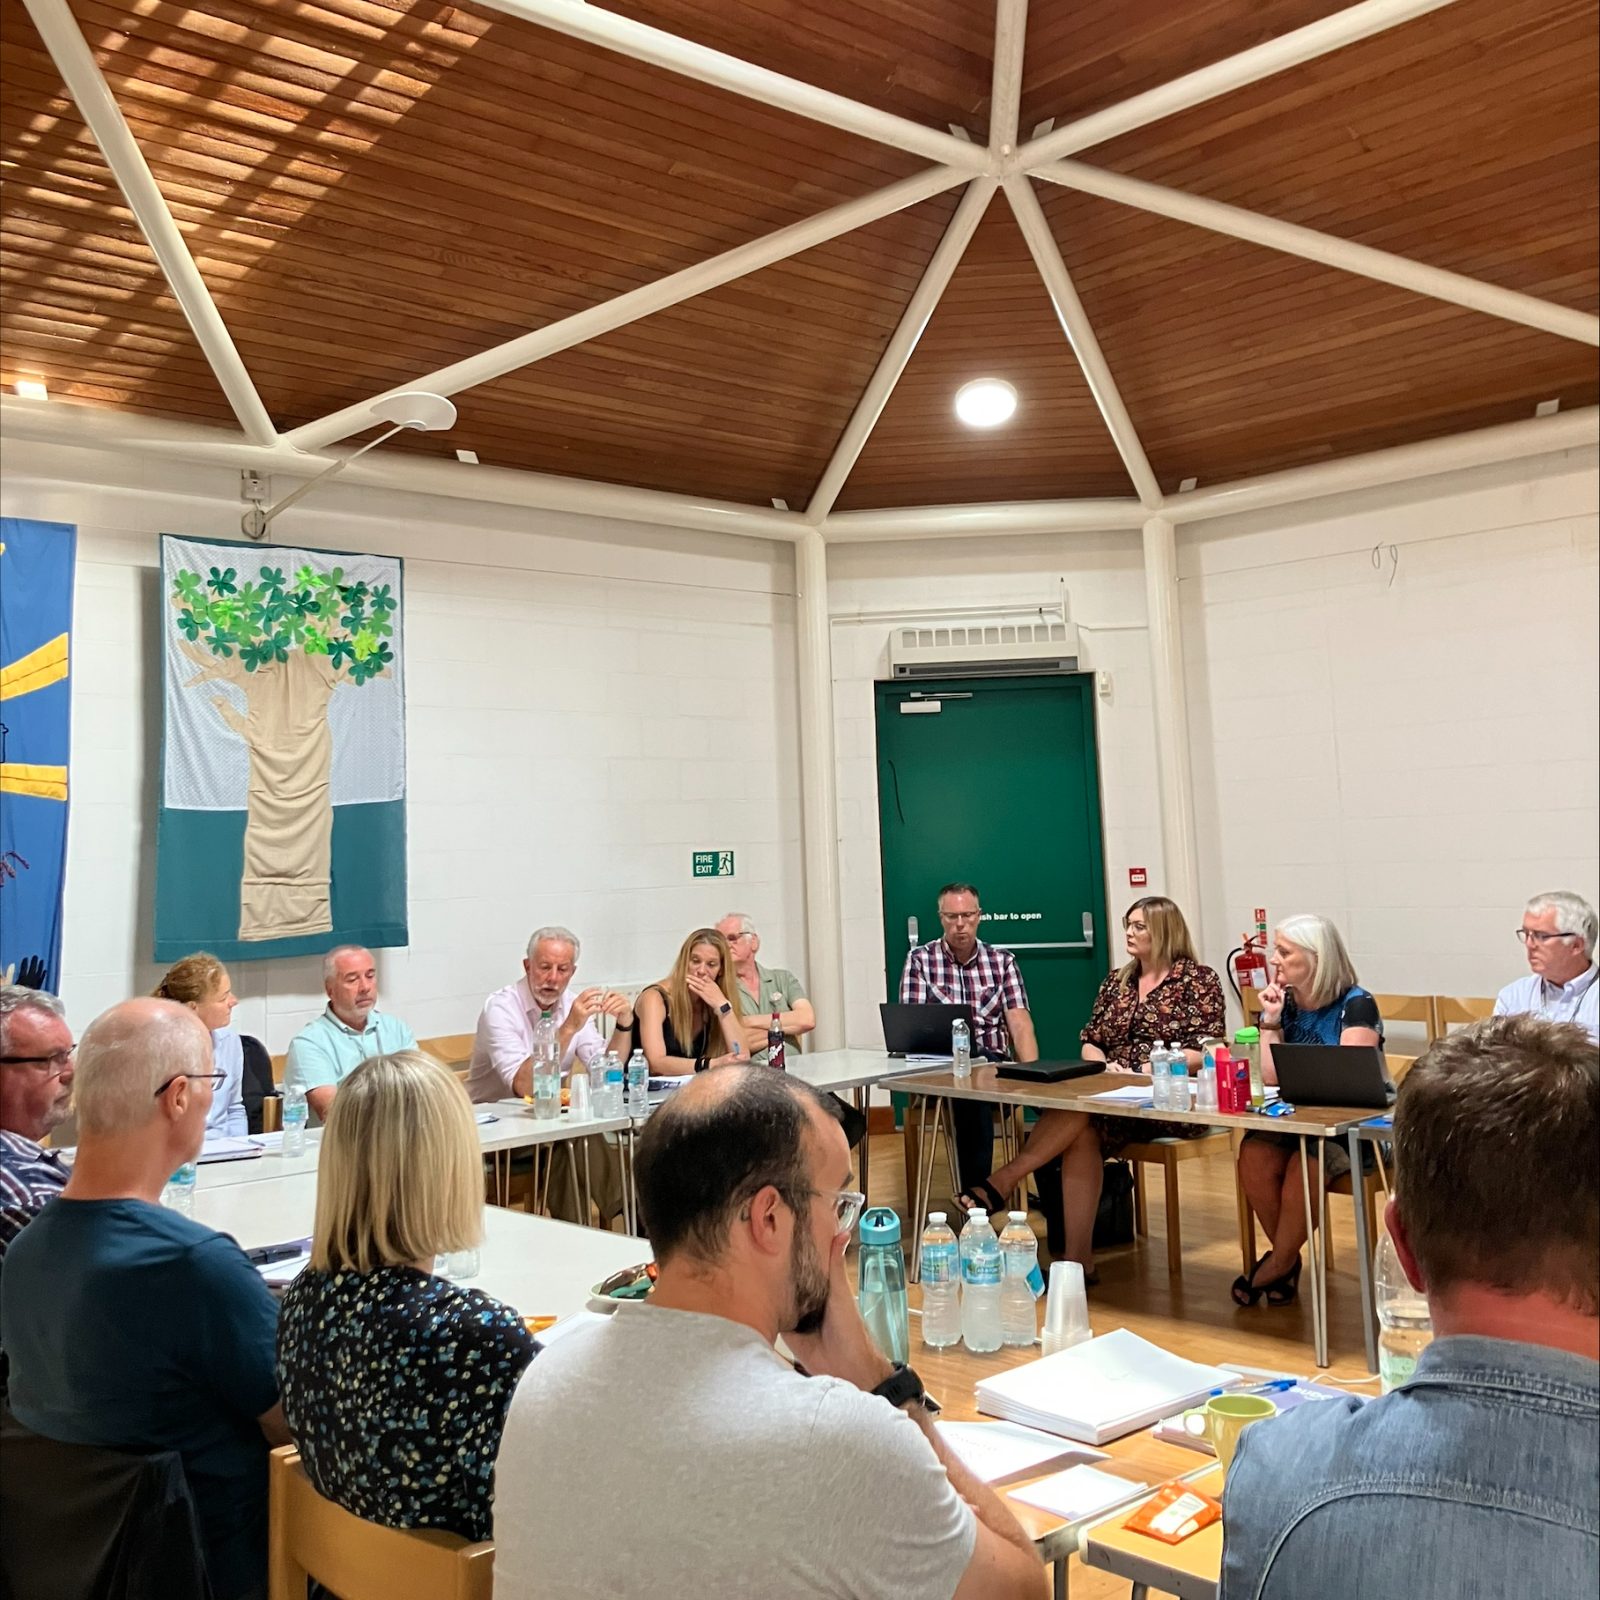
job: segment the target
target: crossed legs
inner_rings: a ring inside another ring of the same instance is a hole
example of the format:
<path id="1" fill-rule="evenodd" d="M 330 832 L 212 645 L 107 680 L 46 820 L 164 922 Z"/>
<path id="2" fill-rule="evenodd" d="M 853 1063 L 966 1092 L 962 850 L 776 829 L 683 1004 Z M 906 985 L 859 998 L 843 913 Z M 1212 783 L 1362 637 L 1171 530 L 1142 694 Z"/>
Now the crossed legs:
<path id="1" fill-rule="evenodd" d="M 1103 1166 L 1099 1136 L 1089 1116 L 1080 1112 L 1042 1111 L 1017 1157 L 992 1174 L 989 1182 L 1002 1196 L 1020 1185 L 1024 1179 L 1058 1155 L 1062 1157 L 1062 1194 L 1067 1259 L 1082 1262 L 1087 1272 L 1093 1268 L 1092 1234 L 1102 1186 Z"/>

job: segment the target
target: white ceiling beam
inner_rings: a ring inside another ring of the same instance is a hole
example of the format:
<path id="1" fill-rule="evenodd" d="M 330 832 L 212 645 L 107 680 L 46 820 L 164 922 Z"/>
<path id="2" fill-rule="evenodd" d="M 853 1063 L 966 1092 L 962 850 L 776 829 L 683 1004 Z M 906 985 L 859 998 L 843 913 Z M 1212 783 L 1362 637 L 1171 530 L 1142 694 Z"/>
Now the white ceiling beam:
<path id="1" fill-rule="evenodd" d="M 1008 160 L 1016 150 L 1027 21 L 1027 0 L 998 0 L 992 70 L 989 153 L 997 164 Z"/>
<path id="2" fill-rule="evenodd" d="M 1014 174 L 1004 180 L 1004 188 L 1062 326 L 1142 504 L 1149 509 L 1158 509 L 1162 503 L 1161 491 L 1036 196 L 1026 175 Z"/>
<path id="3" fill-rule="evenodd" d="M 1042 164 L 1097 145 L 1442 8 L 1454 0 L 1365 0 L 1358 4 L 1066 124 L 1024 145 L 1015 156 L 1014 169 L 1031 171 Z"/>
<path id="4" fill-rule="evenodd" d="M 379 452 L 345 468 L 328 492 L 327 511 L 337 515 L 349 510 L 338 498 L 345 489 L 412 494 L 586 516 L 647 527 L 674 528 L 793 542 L 810 526 L 798 513 L 548 474 Z M 263 448 L 225 430 L 59 401 L 32 401 L 0 396 L 0 431 L 7 443 L 6 473 L 16 479 L 28 475 L 27 443 L 103 452 L 131 463 L 131 487 L 154 492 L 164 487 L 162 468 L 182 465 L 308 479 L 343 458 L 299 451 L 284 442 Z M 236 493 L 237 477 L 220 480 L 215 497 Z"/>
<path id="5" fill-rule="evenodd" d="M 940 166 L 850 201 L 623 294 L 433 372 L 409 381 L 284 434 L 286 441 L 305 450 L 319 449 L 373 424 L 372 406 L 387 396 L 419 389 L 448 396 L 487 382 L 759 270 L 921 202 L 966 181 L 967 173 Z"/>
<path id="6" fill-rule="evenodd" d="M 78 110 L 105 159 L 184 316 L 248 439 L 259 445 L 271 445 L 278 435 L 170 210 L 65 0 L 25 0 L 26 7 Z"/>
<path id="7" fill-rule="evenodd" d="M 818 525 L 828 516 L 917 345 L 996 189 L 995 179 L 987 177 L 973 179 L 901 317 L 806 507 L 807 522 Z"/>
<path id="8" fill-rule="evenodd" d="M 1590 407 L 1533 418 L 1208 487 L 1169 497 L 1161 515 L 1178 524 L 1291 505 L 1351 491 L 1378 488 L 1410 480 L 1559 452 L 1600 446 L 1600 408 Z"/>
<path id="9" fill-rule="evenodd" d="M 829 544 L 1104 531 L 1123 531 L 1135 536 L 1151 514 L 1135 498 L 1120 499 L 1020 502 L 895 508 L 834 513 L 827 518 L 821 530 Z"/>
<path id="10" fill-rule="evenodd" d="M 1600 317 L 1261 214 L 1073 161 L 1059 161 L 1037 168 L 1034 177 L 1381 282 L 1593 346 L 1600 345 Z"/>
<path id="11" fill-rule="evenodd" d="M 784 111 L 972 173 L 985 167 L 988 157 L 983 149 L 953 135 L 860 103 L 598 7 L 569 0 L 481 0 L 489 8 Z"/>

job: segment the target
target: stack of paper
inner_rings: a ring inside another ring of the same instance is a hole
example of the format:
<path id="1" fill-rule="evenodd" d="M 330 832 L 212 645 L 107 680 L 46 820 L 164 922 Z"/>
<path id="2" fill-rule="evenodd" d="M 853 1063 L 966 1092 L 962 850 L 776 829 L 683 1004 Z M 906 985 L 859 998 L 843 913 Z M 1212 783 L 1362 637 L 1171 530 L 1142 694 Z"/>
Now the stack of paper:
<path id="1" fill-rule="evenodd" d="M 196 1159 L 198 1164 L 206 1164 L 258 1158 L 264 1154 L 264 1145 L 256 1139 L 240 1136 L 214 1136 L 205 1140 L 201 1151 Z"/>
<path id="2" fill-rule="evenodd" d="M 1106 1459 L 1103 1452 L 1066 1445 L 1059 1436 L 1005 1422 L 975 1422 L 943 1421 L 934 1424 L 943 1442 L 979 1480 L 990 1483 L 1038 1471 L 1045 1464 L 1069 1459 L 1080 1462 Z"/>
<path id="3" fill-rule="evenodd" d="M 1078 1521 L 1139 1495 L 1150 1487 L 1146 1482 L 1124 1479 L 1087 1465 L 1079 1465 L 1010 1491 L 1012 1497 L 1071 1522 Z"/>
<path id="4" fill-rule="evenodd" d="M 974 1389 L 978 1408 L 987 1414 L 1095 1445 L 1118 1438 L 1208 1397 L 1212 1390 L 1236 1385 L 1238 1375 L 1177 1357 L 1122 1328 L 979 1382 Z"/>

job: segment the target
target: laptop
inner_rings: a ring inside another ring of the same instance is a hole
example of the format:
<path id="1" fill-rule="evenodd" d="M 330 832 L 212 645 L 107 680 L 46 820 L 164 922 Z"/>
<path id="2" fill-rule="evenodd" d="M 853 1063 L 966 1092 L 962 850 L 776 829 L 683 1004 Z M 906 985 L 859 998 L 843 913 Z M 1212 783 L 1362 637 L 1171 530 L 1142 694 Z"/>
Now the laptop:
<path id="1" fill-rule="evenodd" d="M 970 1036 L 973 1024 L 971 1005 L 934 1003 L 909 1004 L 883 1001 L 880 1007 L 886 1050 L 891 1055 L 925 1055 L 951 1057 L 951 1028 L 957 1019 L 967 1022 Z"/>
<path id="2" fill-rule="evenodd" d="M 1110 1069 L 1105 1061 L 1076 1059 L 1072 1060 L 1041 1060 L 1027 1063 L 1008 1061 L 996 1064 L 996 1077 L 1038 1083 L 1049 1083 L 1102 1074 Z"/>
<path id="3" fill-rule="evenodd" d="M 1374 1045 L 1339 1046 L 1275 1043 L 1271 1049 L 1281 1099 L 1296 1106 L 1353 1107 L 1386 1110 L 1394 1103 L 1395 1088 L 1389 1077 L 1382 1048 Z"/>

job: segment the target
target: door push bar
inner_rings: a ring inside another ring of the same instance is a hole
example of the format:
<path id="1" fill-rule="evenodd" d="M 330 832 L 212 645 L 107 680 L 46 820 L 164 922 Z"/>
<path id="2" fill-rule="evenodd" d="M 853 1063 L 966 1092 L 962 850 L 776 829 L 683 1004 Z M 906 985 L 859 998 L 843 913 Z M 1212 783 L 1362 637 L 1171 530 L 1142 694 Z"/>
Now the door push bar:
<path id="1" fill-rule="evenodd" d="M 1072 941 L 1029 943 L 1000 943 L 997 947 L 1013 951 L 1090 950 L 1094 949 L 1094 929 L 1092 912 L 1084 912 L 1082 918 L 1083 937 L 1081 941 Z"/>

